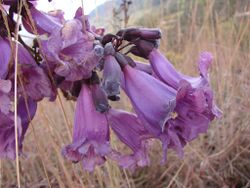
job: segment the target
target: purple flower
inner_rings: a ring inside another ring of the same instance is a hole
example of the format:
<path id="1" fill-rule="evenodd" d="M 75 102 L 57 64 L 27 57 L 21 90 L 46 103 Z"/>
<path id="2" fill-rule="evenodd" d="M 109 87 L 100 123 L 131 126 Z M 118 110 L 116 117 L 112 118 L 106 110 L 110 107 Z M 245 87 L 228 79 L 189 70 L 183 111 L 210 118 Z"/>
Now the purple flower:
<path id="1" fill-rule="evenodd" d="M 12 110 L 13 94 L 13 89 L 11 80 L 13 79 L 13 73 L 14 75 L 13 67 L 9 69 L 9 64 L 11 57 L 11 48 L 8 40 L 0 38 L 0 45 L 5 51 L 0 56 L 0 69 L 1 73 L 0 82 L 0 141 L 0 158 L 4 158 L 15 159 L 15 135 L 14 114 Z M 33 118 L 35 114 L 36 110 L 36 103 L 31 98 L 27 98 L 27 107 L 29 112 L 29 116 L 26 108 L 26 104 L 21 96 L 18 100 L 18 119 L 17 121 L 19 150 L 21 154 L 21 152 L 23 139 L 29 123 Z M 34 78 L 22 74 L 22 65 L 20 65 L 20 69 L 19 76 L 25 78 L 24 87 L 29 90 L 25 93 L 28 95 L 31 94 L 36 97 L 35 93 L 39 92 L 39 86 L 43 84 L 39 83 L 44 81 L 39 79 L 36 83 L 37 76 L 36 73 L 33 69 L 29 69 L 34 76 Z M 30 68 L 31 67 L 35 66 L 39 68 L 34 61 L 30 54 L 19 44 L 18 59 L 20 64 L 30 64 Z M 33 82 L 27 86 L 27 81 Z M 47 90 L 40 92 L 49 92 Z M 38 97 L 42 94 L 38 93 Z"/>
<path id="2" fill-rule="evenodd" d="M 92 73 L 93 69 L 98 65 L 103 53 L 103 48 L 97 44 L 94 48 L 94 36 L 90 33 L 86 31 L 84 34 L 82 31 L 83 28 L 81 20 L 74 19 L 69 21 L 65 22 L 62 28 L 57 30 L 54 30 L 47 40 L 42 40 L 42 50 L 41 50 L 44 54 L 46 59 L 49 63 L 55 73 L 60 76 L 65 77 L 65 80 L 74 81 L 90 78 Z"/>
<path id="3" fill-rule="evenodd" d="M 210 86 L 209 79 L 208 70 L 211 65 L 212 61 L 212 55 L 208 52 L 204 52 L 200 54 L 199 63 L 198 61 L 200 76 L 198 77 L 191 77 L 183 74 L 177 71 L 173 66 L 157 49 L 153 49 L 149 55 L 149 60 L 152 66 L 153 70 L 158 78 L 166 84 L 174 88 L 175 89 L 179 89 L 181 80 L 185 80 L 190 83 L 193 88 L 200 89 L 203 94 L 205 95 L 206 99 L 205 103 L 207 103 L 207 114 L 211 120 L 214 119 L 215 116 L 219 117 L 223 114 L 222 113 L 218 107 L 214 104 L 213 93 L 213 91 Z"/>
<path id="4" fill-rule="evenodd" d="M 56 95 L 52 87 L 52 85 L 47 75 L 41 67 L 39 67 L 32 56 L 31 55 L 21 44 L 18 44 L 18 62 L 19 66 L 18 73 L 19 77 L 22 82 L 23 83 L 18 83 L 18 92 L 26 95 L 36 101 L 42 100 L 44 97 L 48 97 L 52 100 L 55 99 L 55 95 Z M 0 38 L 0 45 L 5 48 L 6 53 L 2 53 L 0 56 L 1 62 L 0 66 L 1 70 L 1 77 L 6 79 L 14 80 L 14 69 L 13 62 L 9 64 L 10 56 L 12 51 L 11 48 L 9 41 L 3 39 L 1 40 Z M 13 46 L 15 46 L 15 43 L 13 43 Z M 10 66 L 12 68 L 7 68 Z M 8 73 L 8 77 L 6 78 L 6 77 Z"/>
<path id="5" fill-rule="evenodd" d="M 0 120 L 1 118 L 0 125 L 0 158 L 8 158 L 14 160 L 16 156 L 15 147 L 15 130 L 14 117 L 14 113 L 12 112 L 8 109 L 8 113 L 5 113 L 0 111 Z M 22 97 L 18 99 L 18 104 L 17 109 L 18 117 L 17 122 L 18 134 L 19 154 L 23 153 L 22 152 L 22 145 L 26 131 L 27 131 L 29 123 L 34 118 L 36 111 L 37 105 L 38 104 L 31 99 L 29 97 L 25 103 L 24 97 L 23 99 Z M 2 102 L 2 98 L 0 98 L 1 103 Z M 1 84 L 0 87 L 1 89 Z"/>
<path id="6" fill-rule="evenodd" d="M 47 97 L 54 101 L 56 95 L 52 87 L 52 85 L 47 75 L 43 69 L 37 65 L 35 61 L 28 51 L 22 46 L 18 44 L 18 59 L 20 66 L 19 72 L 20 78 L 23 82 L 19 84 L 19 88 L 25 95 L 25 93 L 31 98 L 36 101 L 42 100 L 45 97 Z M 22 83 L 23 85 L 24 88 L 22 88 Z"/>
<path id="7" fill-rule="evenodd" d="M 199 133 L 205 133 L 209 126 L 210 120 L 205 114 L 207 106 L 206 102 L 206 98 L 201 88 L 197 89 L 192 88 L 190 84 L 187 81 L 183 80 L 180 83 L 180 88 L 178 89 L 178 93 L 176 99 L 176 106 L 173 113 L 173 118 L 169 119 L 165 126 L 165 131 L 168 136 L 168 148 L 171 148 L 177 151 L 180 157 L 184 156 L 183 155 L 183 148 L 186 143 L 198 137 Z"/>
<path id="8" fill-rule="evenodd" d="M 216 106 L 213 101 L 213 92 L 209 84 L 208 69 L 212 61 L 212 57 L 210 53 L 205 52 L 200 55 L 199 63 L 200 77 L 192 77 L 184 75 L 177 71 L 169 61 L 157 50 L 153 49 L 149 55 L 149 59 L 156 77 L 167 85 L 173 88 L 178 91 L 176 98 L 176 107 L 174 108 L 173 117 L 166 122 L 164 131 L 168 137 L 168 143 L 166 147 L 174 149 L 178 152 L 180 156 L 183 156 L 183 152 L 182 147 L 188 142 L 196 138 L 201 133 L 206 132 L 208 128 L 211 121 L 216 116 L 220 116 L 221 114 L 220 110 Z"/>
<path id="9" fill-rule="evenodd" d="M 0 120 L 1 118 L 0 125 L 0 158 L 6 158 L 14 160 L 16 156 L 15 147 L 15 132 L 14 115 L 11 111 L 10 113 L 6 114 L 0 112 Z M 18 101 L 18 117 L 17 122 L 18 134 L 19 154 L 22 153 L 22 145 L 26 131 L 27 131 L 28 125 L 33 118 L 35 114 L 37 106 L 36 102 L 35 102 L 31 99 L 30 98 L 25 102 L 24 98 L 20 98 Z"/>
<path id="10" fill-rule="evenodd" d="M 75 162 L 82 161 L 83 168 L 89 171 L 93 171 L 96 165 L 101 165 L 106 161 L 105 156 L 110 152 L 109 141 L 109 129 L 106 118 L 106 115 L 97 111 L 96 110 L 92 96 L 91 91 L 89 85 L 83 84 L 80 94 L 78 98 L 75 113 L 75 117 L 73 135 L 73 143 L 63 148 L 62 153 L 68 159 Z"/>
<path id="11" fill-rule="evenodd" d="M 161 82 L 153 77 L 141 71 L 134 69 L 128 65 L 123 68 L 124 77 L 123 86 L 124 90 L 129 97 L 137 114 L 138 114 L 141 119 L 148 123 L 147 128 L 154 135 L 159 135 L 164 128 L 165 124 L 171 117 L 171 115 L 175 107 L 176 103 L 176 90 L 172 89 L 172 88 L 165 85 Z"/>
<path id="12" fill-rule="evenodd" d="M 133 153 L 128 155 L 122 155 L 121 153 L 113 151 L 111 155 L 110 155 L 112 159 L 116 160 L 123 168 L 135 169 L 136 166 L 144 166 L 149 165 L 149 158 L 147 152 L 147 139 L 152 137 L 145 128 L 136 115 L 125 111 L 119 110 L 110 109 L 108 113 L 108 116 L 109 124 L 119 139 L 133 151 Z"/>
<path id="13" fill-rule="evenodd" d="M 54 11 L 50 13 L 46 13 L 42 11 L 37 10 L 34 6 L 31 5 L 29 9 L 30 13 L 32 17 L 32 21 L 30 18 L 28 14 L 24 14 L 22 18 L 23 25 L 27 31 L 31 33 L 35 34 L 36 29 L 39 35 L 46 34 L 44 33 L 50 34 L 55 30 L 59 30 L 63 26 L 62 24 L 64 20 L 63 16 L 63 12 L 58 10 L 59 11 Z M 35 25 L 35 28 L 32 27 Z M 31 24 L 34 23 L 34 25 Z"/>
<path id="14" fill-rule="evenodd" d="M 163 152 L 164 158 L 166 157 L 167 147 L 169 143 L 168 135 L 166 131 L 165 127 L 168 121 L 173 117 L 173 113 L 176 106 L 176 99 L 177 91 L 170 87 L 164 84 L 160 81 L 148 74 L 141 71 L 134 69 L 128 65 L 123 68 L 124 78 L 122 84 L 123 89 L 130 99 L 135 110 L 138 116 L 142 121 L 145 127 L 154 138 L 160 139 L 163 145 Z"/>
<path id="15" fill-rule="evenodd" d="M 28 128 L 29 124 L 34 117 L 36 113 L 37 109 L 37 102 L 30 98 L 25 99 L 24 97 L 20 97 L 18 100 L 18 107 L 17 105 L 18 116 L 20 117 L 22 126 L 22 134 L 21 134 L 19 143 L 21 148 L 19 149 L 22 149 L 22 143 L 24 139 L 25 134 Z"/>
<path id="16" fill-rule="evenodd" d="M 14 160 L 15 158 L 15 131 L 14 118 L 14 114 L 12 113 L 8 113 L 7 115 L 0 112 L 0 120 L 1 118 L 0 125 L 0 158 L 8 158 Z M 18 137 L 20 140 L 20 137 L 22 133 L 21 121 L 19 117 L 17 122 L 18 128 Z"/>

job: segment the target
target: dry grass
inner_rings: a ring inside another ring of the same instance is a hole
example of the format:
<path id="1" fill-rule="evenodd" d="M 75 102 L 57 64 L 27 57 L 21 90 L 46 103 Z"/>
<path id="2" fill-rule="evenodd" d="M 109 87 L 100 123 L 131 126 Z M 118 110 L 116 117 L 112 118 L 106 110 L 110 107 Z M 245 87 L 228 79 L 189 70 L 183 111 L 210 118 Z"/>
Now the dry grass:
<path id="1" fill-rule="evenodd" d="M 120 169 L 117 165 L 110 161 L 102 167 L 96 169 L 94 173 L 89 173 L 82 170 L 80 164 L 73 164 L 65 160 L 60 153 L 61 147 L 71 141 L 70 135 L 73 119 L 74 103 L 62 100 L 62 104 L 58 99 L 56 105 L 45 101 L 39 104 L 39 109 L 25 140 L 24 147 L 25 156 L 21 157 L 20 163 L 22 187 L 33 188 L 51 187 L 74 188 L 82 187 L 89 188 L 116 188 L 120 187 L 133 188 L 144 187 L 148 188 L 179 187 L 225 187 L 250 187 L 250 101 L 249 97 L 250 87 L 250 17 L 229 18 L 230 21 L 223 21 L 219 15 L 212 14 L 214 1 L 207 0 L 204 6 L 204 18 L 201 25 L 197 25 L 198 3 L 193 3 L 190 7 L 192 14 L 185 19 L 189 26 L 183 30 L 180 18 L 176 15 L 172 16 L 173 21 L 165 18 L 158 19 L 157 26 L 161 28 L 164 36 L 161 49 L 181 71 L 194 75 L 196 71 L 196 62 L 199 52 L 204 50 L 211 51 L 214 56 L 214 60 L 211 77 L 213 87 L 216 92 L 216 101 L 224 113 L 223 118 L 213 122 L 208 132 L 186 146 L 184 159 L 179 159 L 173 151 L 169 152 L 167 164 L 163 165 L 159 164 L 160 143 L 155 143 L 151 153 L 151 166 L 139 169 L 133 173 Z M 3 160 L 0 166 L 1 170 L 0 187 L 16 187 L 16 168 L 14 162 Z M 121 108 L 129 108 L 124 101 L 118 104 Z M 114 147 L 123 147 L 117 142 L 113 140 Z M 149 16 L 148 27 L 156 23 L 151 21 Z M 176 30 L 175 35 L 172 35 L 171 31 Z M 246 11 L 250 11 L 250 7 L 246 7 Z"/>

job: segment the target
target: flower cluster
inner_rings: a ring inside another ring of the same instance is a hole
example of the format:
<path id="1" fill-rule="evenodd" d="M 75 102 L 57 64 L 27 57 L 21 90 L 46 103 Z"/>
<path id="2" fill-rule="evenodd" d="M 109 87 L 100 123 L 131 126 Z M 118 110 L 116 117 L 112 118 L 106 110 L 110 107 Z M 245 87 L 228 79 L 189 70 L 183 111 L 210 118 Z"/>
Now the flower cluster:
<path id="1" fill-rule="evenodd" d="M 18 9 L 19 3 L 15 1 L 2 1 L 7 5 L 8 11 L 1 7 L 0 26 L 0 48 L 4 49 L 0 55 L 0 158 L 15 158 L 14 110 L 12 106 L 14 102 L 14 83 L 15 62 L 18 63 L 17 103 L 18 119 L 18 134 L 19 152 L 22 153 L 22 143 L 29 125 L 36 113 L 37 103 L 47 97 L 52 103 L 56 98 L 59 89 L 68 100 L 76 100 L 73 136 L 72 143 L 62 148 L 62 156 L 74 162 L 81 162 L 84 169 L 92 172 L 96 166 L 104 164 L 108 158 L 115 161 L 124 168 L 134 169 L 138 166 L 145 166 L 150 164 L 148 153 L 152 139 L 161 141 L 163 153 L 162 162 L 166 161 L 168 148 L 175 150 L 181 158 L 183 154 L 183 147 L 192 140 L 198 137 L 200 133 L 205 133 L 213 119 L 220 116 L 221 112 L 214 102 L 214 93 L 209 82 L 208 70 L 212 62 L 212 55 L 208 52 L 201 53 L 198 61 L 199 71 L 199 76 L 193 77 L 179 73 L 158 49 L 161 33 L 159 29 L 137 28 L 122 29 L 115 34 L 105 34 L 105 29 L 92 27 L 80 7 L 72 20 L 65 20 L 62 11 L 55 11 L 47 13 L 37 10 L 34 2 L 26 2 L 26 6 L 22 6 L 22 26 L 29 32 L 36 35 L 33 47 L 27 46 L 20 36 L 18 41 L 14 40 L 14 32 L 17 25 L 13 18 Z M 129 98 L 135 113 L 113 108 L 108 101 L 119 101 L 121 88 Z M 122 142 L 131 150 L 130 154 L 115 150 L 110 144 L 110 132 L 111 128 L 118 139 Z M 135 61 L 128 55 L 130 53 L 146 59 L 149 63 L 147 64 Z M 124 49 L 130 47 L 128 51 L 124 53 Z M 6 28 L 6 19 L 9 24 Z"/>

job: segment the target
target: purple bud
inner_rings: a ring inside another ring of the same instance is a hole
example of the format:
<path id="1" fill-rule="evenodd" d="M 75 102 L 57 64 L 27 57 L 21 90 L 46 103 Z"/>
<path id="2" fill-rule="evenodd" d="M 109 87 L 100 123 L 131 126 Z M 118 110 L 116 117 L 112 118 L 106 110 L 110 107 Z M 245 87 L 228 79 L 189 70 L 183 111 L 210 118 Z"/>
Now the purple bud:
<path id="1" fill-rule="evenodd" d="M 115 57 L 117 61 L 122 68 L 128 64 L 128 61 L 126 57 L 122 54 L 118 52 L 115 54 Z"/>
<path id="2" fill-rule="evenodd" d="M 114 56 L 115 54 L 116 53 L 112 43 L 110 42 L 106 44 L 104 48 L 104 53 L 107 57 L 107 55 L 111 55 Z"/>
<path id="3" fill-rule="evenodd" d="M 120 94 L 120 84 L 121 74 L 121 70 L 120 66 L 114 57 L 110 55 L 109 55 L 105 57 L 105 60 L 103 74 L 103 87 L 106 92 L 108 96 L 115 96 Z"/>
<path id="4" fill-rule="evenodd" d="M 137 46 L 133 46 L 130 50 L 131 54 L 132 52 L 133 54 L 143 58 L 148 59 L 148 57 L 151 52 L 154 48 L 157 48 L 157 42 L 152 41 L 140 40 L 138 41 L 136 41 L 135 44 Z"/>
<path id="5" fill-rule="evenodd" d="M 157 28 L 151 28 L 153 29 L 145 28 L 129 28 L 127 29 L 123 29 L 118 32 L 117 35 L 122 37 L 124 39 L 130 41 L 134 40 L 138 38 L 147 40 L 151 40 L 160 39 L 161 37 L 161 31 Z"/>
<path id="6" fill-rule="evenodd" d="M 90 81 L 90 86 L 94 103 L 97 111 L 101 112 L 102 113 L 108 111 L 110 107 L 108 101 L 107 95 L 106 93 L 103 89 L 100 84 L 100 81 L 97 74 L 94 72 Z"/>

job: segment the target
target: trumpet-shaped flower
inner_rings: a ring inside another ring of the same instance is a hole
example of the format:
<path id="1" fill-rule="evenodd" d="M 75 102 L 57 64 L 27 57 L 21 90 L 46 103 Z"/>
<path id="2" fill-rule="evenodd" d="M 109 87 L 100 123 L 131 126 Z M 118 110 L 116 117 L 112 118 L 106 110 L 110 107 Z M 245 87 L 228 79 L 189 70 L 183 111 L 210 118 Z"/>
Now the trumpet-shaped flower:
<path id="1" fill-rule="evenodd" d="M 92 96 L 91 91 L 89 85 L 83 84 L 80 94 L 78 98 L 76 107 L 75 116 L 73 135 L 73 143 L 67 146 L 62 150 L 62 154 L 70 160 L 75 162 L 82 161 L 83 168 L 89 171 L 93 171 L 96 165 L 101 165 L 106 161 L 105 156 L 110 152 L 109 141 L 109 129 L 106 118 L 106 115 L 97 111 L 96 110 Z"/>
<path id="2" fill-rule="evenodd" d="M 124 81 L 122 82 L 123 86 L 122 86 L 124 90 L 129 97 L 131 101 L 136 112 L 141 119 L 148 123 L 147 128 L 153 135 L 159 135 L 162 131 L 164 129 L 165 123 L 169 120 L 174 109 L 176 104 L 176 90 L 172 89 L 172 88 L 165 85 L 161 82 L 148 74 L 133 68 L 127 65 L 123 69 L 124 77 Z"/>
<path id="3" fill-rule="evenodd" d="M 157 49 L 153 49 L 149 55 L 149 60 L 152 66 L 153 70 L 158 78 L 166 84 L 174 88 L 175 89 L 179 89 L 181 80 L 185 80 L 190 83 L 193 88 L 199 89 L 203 93 L 206 98 L 207 109 L 206 112 L 208 117 L 212 120 L 215 116 L 220 117 L 222 113 L 219 109 L 214 103 L 213 95 L 213 91 L 210 86 L 209 79 L 208 70 L 211 65 L 212 61 L 212 56 L 210 53 L 206 52 L 201 53 L 198 61 L 200 76 L 196 77 L 193 77 L 185 75 L 177 71 L 174 67 Z"/>
<path id="4" fill-rule="evenodd" d="M 150 134 L 155 138 L 160 139 L 163 145 L 163 154 L 165 159 L 166 157 L 167 147 L 169 143 L 168 135 L 166 131 L 165 127 L 168 121 L 173 117 L 173 113 L 176 106 L 176 99 L 177 91 L 170 87 L 166 85 L 152 76 L 148 74 L 130 67 L 131 66 L 127 65 L 123 68 L 124 77 L 122 82 L 122 86 L 126 94 L 127 94 L 131 101 L 135 111 Z"/>
<path id="5" fill-rule="evenodd" d="M 137 166 L 144 166 L 149 165 L 149 158 L 147 152 L 147 143 L 146 139 L 151 138 L 151 136 L 140 121 L 136 115 L 125 111 L 119 110 L 110 109 L 108 113 L 108 116 L 109 124 L 119 139 L 127 146 L 133 151 L 133 153 L 128 155 L 122 155 L 121 153 L 117 152 L 113 152 L 111 156 L 114 160 L 117 160 L 120 165 L 124 168 L 129 168 L 133 170 Z"/>
<path id="6" fill-rule="evenodd" d="M 186 143 L 198 137 L 199 133 L 204 133 L 207 131 L 210 121 L 210 119 L 204 114 L 207 108 L 206 103 L 206 98 L 202 89 L 196 89 L 192 88 L 190 83 L 184 80 L 181 80 L 180 85 L 176 99 L 176 106 L 173 113 L 173 118 L 169 119 L 165 126 L 166 130 L 165 131 L 168 136 L 168 143 L 167 147 L 173 149 L 177 151 L 180 157 L 184 156 L 183 155 L 183 148 Z"/>

